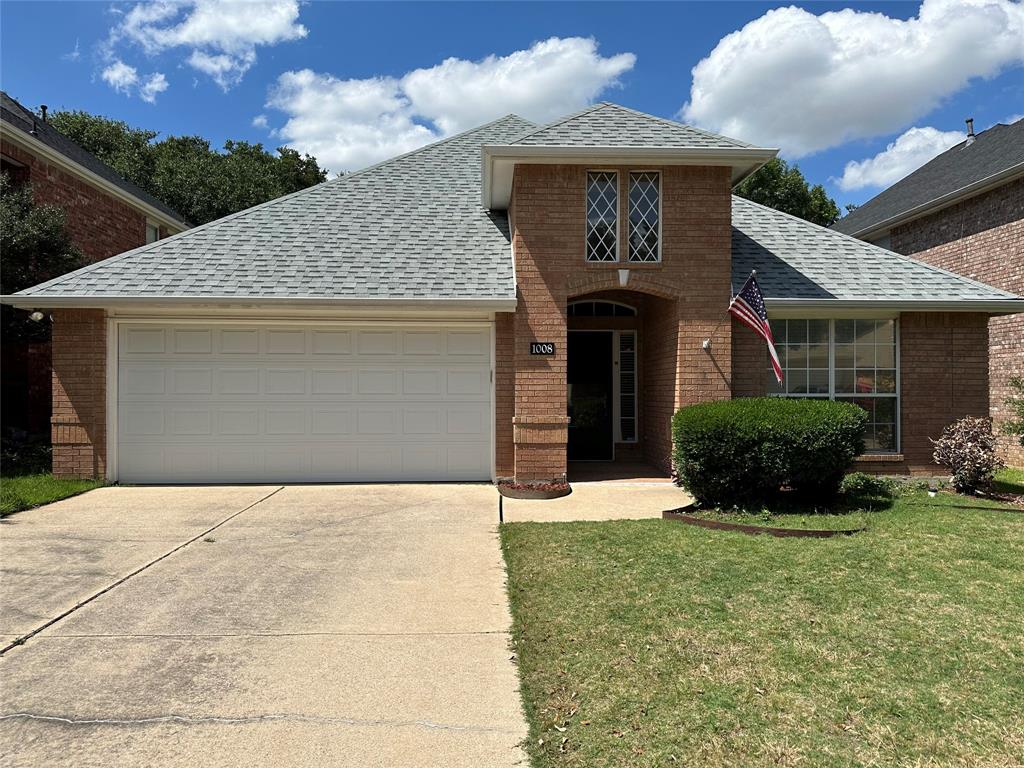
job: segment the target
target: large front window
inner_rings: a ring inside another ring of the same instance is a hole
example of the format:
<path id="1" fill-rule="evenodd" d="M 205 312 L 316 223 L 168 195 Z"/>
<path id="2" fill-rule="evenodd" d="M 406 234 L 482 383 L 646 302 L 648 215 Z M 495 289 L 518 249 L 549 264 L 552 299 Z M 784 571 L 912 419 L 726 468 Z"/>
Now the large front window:
<path id="1" fill-rule="evenodd" d="M 869 414 L 865 440 L 867 450 L 875 452 L 895 452 L 898 446 L 898 386 L 897 325 L 894 319 L 789 319 L 771 321 L 772 332 L 784 371 L 784 382 L 780 386 L 768 366 L 769 393 L 777 396 L 830 399 L 854 402 Z"/>
<path id="2" fill-rule="evenodd" d="M 587 228 L 586 255 L 587 261 L 598 262 L 613 262 L 618 260 L 617 238 L 618 182 L 617 172 L 612 171 L 588 172 L 587 197 Z"/>

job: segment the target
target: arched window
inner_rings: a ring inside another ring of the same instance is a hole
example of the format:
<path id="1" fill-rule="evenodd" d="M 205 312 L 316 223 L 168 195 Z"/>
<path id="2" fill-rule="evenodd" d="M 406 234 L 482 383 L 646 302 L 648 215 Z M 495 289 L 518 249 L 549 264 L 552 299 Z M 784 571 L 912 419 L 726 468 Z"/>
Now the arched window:
<path id="1" fill-rule="evenodd" d="M 635 307 L 619 302 L 599 300 L 597 301 L 592 300 L 588 301 L 576 301 L 569 304 L 567 313 L 569 317 L 637 317 L 637 311 Z"/>

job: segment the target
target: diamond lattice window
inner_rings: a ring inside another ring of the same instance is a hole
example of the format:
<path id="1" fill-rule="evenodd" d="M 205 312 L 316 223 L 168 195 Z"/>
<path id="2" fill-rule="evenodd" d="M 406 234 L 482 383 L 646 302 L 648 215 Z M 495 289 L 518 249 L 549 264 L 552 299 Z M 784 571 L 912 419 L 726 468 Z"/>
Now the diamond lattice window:
<path id="1" fill-rule="evenodd" d="M 587 248 L 586 255 L 587 261 L 608 262 L 617 260 L 617 209 L 618 205 L 617 176 L 616 172 L 590 172 L 588 176 L 587 199 Z"/>
<path id="2" fill-rule="evenodd" d="M 659 196 L 660 192 L 659 174 L 655 172 L 636 172 L 630 174 L 629 197 L 629 262 L 656 262 L 660 260 L 659 245 L 660 234 L 659 223 Z"/>

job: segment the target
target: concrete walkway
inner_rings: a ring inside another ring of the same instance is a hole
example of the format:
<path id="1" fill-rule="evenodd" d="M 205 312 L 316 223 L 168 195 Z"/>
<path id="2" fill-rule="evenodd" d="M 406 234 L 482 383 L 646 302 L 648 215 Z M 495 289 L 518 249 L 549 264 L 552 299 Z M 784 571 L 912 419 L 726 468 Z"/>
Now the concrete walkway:
<path id="1" fill-rule="evenodd" d="M 565 497 L 549 500 L 527 500 L 504 498 L 503 511 L 505 522 L 562 522 L 660 518 L 663 511 L 677 508 L 691 502 L 691 496 L 670 482 L 636 482 L 597 481 L 571 483 L 572 493 Z"/>
<path id="2" fill-rule="evenodd" d="M 0 657 L 0 765 L 378 766 L 525 766 L 519 745 L 527 734 L 508 645 L 509 616 L 496 529 L 496 491 L 481 485 L 206 488 L 108 488 L 8 518 L 0 525 L 2 564 L 0 623 L 4 646 L 70 610 L 68 614 Z"/>

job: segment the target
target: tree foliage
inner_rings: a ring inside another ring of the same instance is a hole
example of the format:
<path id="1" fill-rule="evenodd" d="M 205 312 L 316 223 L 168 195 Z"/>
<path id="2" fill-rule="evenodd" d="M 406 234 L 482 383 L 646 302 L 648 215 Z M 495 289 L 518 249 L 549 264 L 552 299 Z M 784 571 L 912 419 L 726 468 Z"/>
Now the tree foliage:
<path id="1" fill-rule="evenodd" d="M 327 179 L 327 170 L 320 168 L 315 158 L 286 147 L 277 148 L 276 154 L 267 151 L 262 144 L 228 140 L 220 152 L 201 136 L 169 136 L 157 141 L 158 132 L 132 127 L 123 122 L 79 111 L 55 112 L 49 121 L 55 128 L 112 167 L 124 177 L 180 213 L 193 224 L 201 224 L 322 182 Z"/>
<path id="2" fill-rule="evenodd" d="M 737 195 L 774 209 L 779 210 L 823 226 L 829 226 L 839 218 L 839 210 L 835 201 L 827 195 L 823 186 L 819 184 L 811 186 L 797 165 L 790 166 L 784 159 L 773 158 L 753 174 L 739 184 L 735 191 Z"/>
<path id="3" fill-rule="evenodd" d="M 56 206 L 35 204 L 29 185 L 15 185 L 6 173 L 0 173 L 0 294 L 7 295 L 59 276 L 86 265 L 86 259 L 74 244 L 66 229 L 64 211 Z M 25 313 L 4 305 L 2 319 L 4 341 L 27 340 L 46 340 L 49 328 L 44 323 L 31 323 Z"/>

